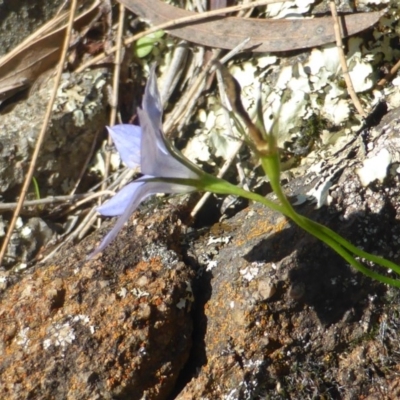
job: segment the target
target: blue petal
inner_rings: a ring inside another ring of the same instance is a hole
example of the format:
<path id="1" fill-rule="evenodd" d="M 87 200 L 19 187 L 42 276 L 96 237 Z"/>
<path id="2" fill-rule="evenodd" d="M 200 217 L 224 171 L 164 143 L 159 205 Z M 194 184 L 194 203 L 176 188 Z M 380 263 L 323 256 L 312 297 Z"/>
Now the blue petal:
<path id="1" fill-rule="evenodd" d="M 135 188 L 134 194 L 131 198 L 129 203 L 125 205 L 125 209 L 121 216 L 118 219 L 116 223 L 110 232 L 105 236 L 100 244 L 88 257 L 88 260 L 92 258 L 97 254 L 101 252 L 113 241 L 120 231 L 125 223 L 127 222 L 130 216 L 136 209 L 139 205 L 147 196 L 143 192 L 143 188 L 145 187 L 145 183 L 142 183 Z M 112 199 L 108 202 L 110 202 L 114 199 Z"/>
<path id="2" fill-rule="evenodd" d="M 116 212 L 122 212 L 122 213 L 114 227 L 104 238 L 101 243 L 88 257 L 89 259 L 101 252 L 113 241 L 129 218 L 132 213 L 136 210 L 140 203 L 150 196 L 157 193 L 186 193 L 196 189 L 190 186 L 157 181 L 147 181 L 141 179 L 148 179 L 152 177 L 143 177 L 133 182 L 125 187 L 106 203 L 103 206 L 99 207 L 101 213 L 105 212 L 105 215 L 117 215 Z M 123 195 L 119 194 L 126 189 L 127 189 Z"/>
<path id="3" fill-rule="evenodd" d="M 151 120 L 157 128 L 162 129 L 162 119 L 163 109 L 160 96 L 157 85 L 157 82 L 155 70 L 156 64 L 153 64 L 150 70 L 149 77 L 145 90 L 143 99 L 142 104 L 143 109 L 147 112 Z"/>
<path id="4" fill-rule="evenodd" d="M 143 98 L 142 103 L 143 110 L 147 113 L 149 122 L 151 123 L 151 131 L 152 133 L 151 140 L 154 140 L 158 147 L 161 152 L 167 155 L 169 151 L 165 143 L 165 139 L 162 130 L 162 118 L 163 110 L 160 96 L 157 85 L 157 81 L 155 71 L 155 64 L 153 64 L 151 68 L 148 80 Z M 142 147 L 143 150 L 143 144 Z"/>
<path id="5" fill-rule="evenodd" d="M 178 159 L 179 157 L 172 154 L 176 152 L 168 145 L 162 131 L 162 105 L 157 86 L 155 71 L 155 65 L 153 65 L 150 72 L 143 99 L 143 110 L 138 109 L 138 114 L 142 131 L 141 154 L 141 173 L 158 177 L 193 179 L 198 179 L 199 175 Z"/>
<path id="6" fill-rule="evenodd" d="M 138 114 L 142 130 L 141 165 L 141 172 L 144 174 L 159 177 L 194 179 L 200 178 L 197 174 L 175 158 L 169 151 L 165 152 L 162 150 L 162 146 L 159 145 L 161 140 L 163 146 L 163 139 L 160 139 L 156 133 L 156 129 L 152 123 L 148 114 L 143 110 L 138 109 Z"/>
<path id="7" fill-rule="evenodd" d="M 126 124 L 122 124 L 120 125 L 116 125 L 111 128 L 107 127 L 109 133 L 123 161 L 128 167 L 133 169 L 139 166 L 140 164 L 141 157 L 140 153 L 141 147 L 142 129 L 138 126 Z"/>
<path id="8" fill-rule="evenodd" d="M 125 186 L 109 200 L 97 208 L 97 210 L 101 215 L 113 217 L 113 216 L 121 216 L 133 200 L 137 196 L 141 186 L 143 186 L 145 182 L 135 181 L 130 183 Z"/>

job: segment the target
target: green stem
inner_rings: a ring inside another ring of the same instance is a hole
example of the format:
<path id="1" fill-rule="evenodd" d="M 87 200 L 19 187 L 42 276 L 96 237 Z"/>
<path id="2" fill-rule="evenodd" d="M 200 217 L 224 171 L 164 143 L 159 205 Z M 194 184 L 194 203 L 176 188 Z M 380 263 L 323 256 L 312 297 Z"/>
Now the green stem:
<path id="1" fill-rule="evenodd" d="M 362 250 L 353 245 L 341 236 L 327 227 L 298 214 L 294 209 L 283 192 L 280 183 L 280 171 L 279 156 L 276 154 L 271 156 L 262 158 L 262 164 L 265 171 L 270 179 L 270 183 L 273 190 L 277 196 L 285 210 L 287 215 L 298 225 L 309 233 L 323 241 L 333 249 L 357 269 L 366 275 L 385 283 L 400 287 L 400 282 L 376 273 L 365 267 L 352 256 L 348 251 L 359 257 L 364 258 L 384 267 L 391 269 L 400 275 L 400 266 L 390 261 L 378 256 L 373 255 Z"/>

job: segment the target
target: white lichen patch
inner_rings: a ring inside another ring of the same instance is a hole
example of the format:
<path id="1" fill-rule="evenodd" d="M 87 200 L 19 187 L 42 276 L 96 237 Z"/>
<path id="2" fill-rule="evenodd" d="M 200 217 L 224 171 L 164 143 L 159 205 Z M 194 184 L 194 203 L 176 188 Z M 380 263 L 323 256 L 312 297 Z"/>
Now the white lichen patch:
<path id="1" fill-rule="evenodd" d="M 43 347 L 45 350 L 52 346 L 60 347 L 64 351 L 68 345 L 72 343 L 76 339 L 74 331 L 69 322 L 63 324 L 57 323 L 51 326 L 48 331 L 48 338 L 43 341 Z"/>
<path id="2" fill-rule="evenodd" d="M 210 158 L 211 155 L 207 137 L 204 135 L 194 135 L 189 141 L 183 152 L 186 157 L 193 161 L 198 161 L 207 162 Z"/>
<path id="3" fill-rule="evenodd" d="M 216 237 L 210 236 L 207 243 L 207 246 L 209 246 L 213 244 L 217 244 L 221 243 L 223 244 L 227 244 L 231 241 L 232 237 L 233 236 L 223 236 L 215 238 Z"/>
<path id="4" fill-rule="evenodd" d="M 90 320 L 89 316 L 82 314 L 80 314 L 73 317 L 73 321 L 76 322 L 80 321 L 86 325 L 88 325 L 90 321 Z"/>
<path id="5" fill-rule="evenodd" d="M 179 301 L 176 305 L 177 309 L 181 309 L 185 308 L 187 303 L 193 303 L 194 301 L 194 297 L 192 287 L 190 282 L 188 281 L 186 281 L 186 290 L 187 294 L 182 298 L 181 297 Z"/>
<path id="6" fill-rule="evenodd" d="M 303 14 L 309 12 L 312 4 L 314 4 L 315 0 L 294 0 L 292 1 L 287 1 L 280 3 L 272 4 L 268 4 L 266 13 L 269 17 L 278 19 L 285 18 L 301 18 Z"/>
<path id="7" fill-rule="evenodd" d="M 332 185 L 332 181 L 328 179 L 323 181 L 320 185 L 314 187 L 309 191 L 307 192 L 307 196 L 313 197 L 316 201 L 317 205 L 316 208 L 320 208 L 324 205 L 328 205 L 328 200 L 329 190 Z"/>
<path id="8" fill-rule="evenodd" d="M 228 66 L 231 73 L 238 81 L 242 89 L 241 96 L 242 102 L 250 117 L 254 119 L 257 96 L 260 95 L 263 108 L 263 118 L 267 131 L 275 134 L 278 138 L 278 146 L 284 148 L 303 135 L 305 125 L 312 115 L 318 115 L 328 128 L 321 129 L 321 137 L 325 131 L 323 145 L 332 146 L 332 138 L 339 131 L 357 131 L 361 125 L 361 118 L 355 110 L 354 105 L 349 96 L 343 75 L 338 50 L 335 44 L 331 43 L 311 50 L 308 57 L 299 57 L 295 60 L 262 54 L 254 54 L 251 60 Z M 391 41 L 397 36 L 396 31 L 400 16 L 396 9 L 390 9 L 372 30 L 375 40 L 371 42 L 366 42 L 365 34 L 355 35 L 348 39 L 346 50 L 346 60 L 354 89 L 359 96 L 362 104 L 367 114 L 376 105 L 380 98 L 385 97 L 395 104 L 400 105 L 400 91 L 397 87 L 371 91 L 378 78 L 377 73 L 379 66 L 383 61 L 390 62 L 400 57 L 400 50 L 392 47 Z M 195 155 L 194 148 L 199 144 L 200 156 L 204 162 L 211 154 L 227 159 L 236 145 L 234 137 L 240 136 L 233 123 L 231 132 L 227 128 L 226 114 L 220 105 L 221 101 L 218 95 L 211 95 L 206 99 L 207 103 L 204 109 L 198 111 L 199 119 L 204 127 L 191 144 L 191 153 Z M 315 1 L 311 0 L 296 1 L 267 5 L 267 15 L 276 18 L 303 13 L 310 10 Z M 371 4 L 385 4 L 377 0 L 370 0 Z M 336 133 L 332 134 L 332 127 Z"/>
<path id="9" fill-rule="evenodd" d="M 125 298 L 128 293 L 128 290 L 124 287 L 122 287 L 117 293 L 118 296 L 123 299 L 124 298 Z"/>
<path id="10" fill-rule="evenodd" d="M 389 4 L 390 0 L 359 0 L 358 3 L 360 5 L 382 5 Z"/>
<path id="11" fill-rule="evenodd" d="M 218 261 L 216 260 L 211 260 L 207 263 L 206 267 L 206 271 L 211 271 L 215 268 L 217 267 L 218 263 Z"/>
<path id="12" fill-rule="evenodd" d="M 84 126 L 85 122 L 85 120 L 84 113 L 81 111 L 83 110 L 74 110 L 73 113 L 73 118 L 75 125 L 79 127 Z"/>
<path id="13" fill-rule="evenodd" d="M 16 227 L 16 229 L 20 229 L 22 228 L 24 223 L 23 222 L 22 218 L 18 217 L 16 221 L 15 229 Z"/>
<path id="14" fill-rule="evenodd" d="M 45 350 L 52 346 L 59 347 L 63 352 L 76 338 L 75 331 L 73 327 L 74 324 L 80 323 L 88 327 L 91 333 L 94 333 L 95 329 L 95 325 L 90 325 L 90 319 L 88 315 L 79 314 L 74 316 L 64 323 L 58 322 L 50 326 L 47 330 L 47 336 L 43 343 L 43 347 Z"/>
<path id="15" fill-rule="evenodd" d="M 22 347 L 26 350 L 28 347 L 30 340 L 28 337 L 29 327 L 25 327 L 27 328 L 24 328 L 17 334 L 16 339 L 16 343 Z"/>
<path id="16" fill-rule="evenodd" d="M 379 151 L 379 153 L 372 157 L 367 159 L 363 161 L 363 167 L 356 170 L 359 177 L 363 186 L 368 186 L 372 181 L 378 180 L 382 183 L 385 178 L 386 178 L 389 165 L 391 164 L 392 159 L 391 155 L 387 149 L 385 147 Z"/>
<path id="17" fill-rule="evenodd" d="M 22 271 L 26 269 L 28 265 L 27 263 L 20 263 L 16 265 L 14 269 L 17 273 L 18 272 Z"/>
<path id="18" fill-rule="evenodd" d="M 350 114 L 350 108 L 349 104 L 346 100 L 342 99 L 326 97 L 323 109 L 321 114 L 336 125 L 340 125 L 348 119 Z"/>
<path id="19" fill-rule="evenodd" d="M 21 236 L 25 238 L 29 238 L 30 237 L 32 233 L 32 229 L 28 226 L 24 226 L 20 231 Z"/>
<path id="20" fill-rule="evenodd" d="M 223 396 L 223 400 L 237 400 L 239 395 L 238 389 L 234 388 L 228 393 Z"/>
<path id="21" fill-rule="evenodd" d="M 177 304 L 176 305 L 177 308 L 180 309 L 181 309 L 185 308 L 186 304 L 186 300 L 185 298 L 181 298 Z"/>
<path id="22" fill-rule="evenodd" d="M 133 288 L 131 291 L 131 292 L 136 298 L 140 298 L 149 296 L 151 294 L 145 291 L 138 288 Z"/>
<path id="23" fill-rule="evenodd" d="M 7 287 L 8 283 L 8 279 L 7 275 L 3 274 L 5 273 L 0 271 L 0 290 L 5 290 Z"/>
<path id="24" fill-rule="evenodd" d="M 250 282 L 251 281 L 255 278 L 256 278 L 260 270 L 261 269 L 257 266 L 249 266 L 239 271 L 243 278 L 244 279 Z"/>

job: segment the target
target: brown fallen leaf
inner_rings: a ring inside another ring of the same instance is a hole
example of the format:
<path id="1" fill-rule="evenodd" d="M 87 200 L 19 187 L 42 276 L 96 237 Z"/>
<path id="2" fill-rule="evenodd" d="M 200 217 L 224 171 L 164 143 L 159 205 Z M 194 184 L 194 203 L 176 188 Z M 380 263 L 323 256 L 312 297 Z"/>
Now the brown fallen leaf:
<path id="1" fill-rule="evenodd" d="M 306 19 L 288 19 L 278 20 L 232 17 L 218 18 L 214 17 L 211 19 L 196 21 L 168 28 L 169 34 L 194 43 L 215 48 L 232 49 L 242 42 L 247 38 L 251 38 L 245 48 L 258 52 L 279 52 L 318 46 L 335 41 L 332 17 L 325 17 Z M 159 0 L 117 0 L 139 16 L 150 21 L 154 26 L 181 18 L 198 15 L 198 13 L 187 11 L 167 4 Z M 342 17 L 342 22 L 345 29 L 344 36 L 349 36 L 364 30 L 375 24 L 383 12 L 372 12 L 347 15 Z"/>
<path id="2" fill-rule="evenodd" d="M 67 12 L 55 17 L 41 28 L 35 32 L 10 52 L 0 59 L 0 103 L 17 92 L 32 85 L 35 80 L 43 73 L 55 65 L 59 58 L 66 27 L 65 22 L 68 16 Z M 96 0 L 91 7 L 76 18 L 74 28 L 78 31 L 86 26 L 95 18 L 98 13 L 97 9 L 100 2 Z"/>

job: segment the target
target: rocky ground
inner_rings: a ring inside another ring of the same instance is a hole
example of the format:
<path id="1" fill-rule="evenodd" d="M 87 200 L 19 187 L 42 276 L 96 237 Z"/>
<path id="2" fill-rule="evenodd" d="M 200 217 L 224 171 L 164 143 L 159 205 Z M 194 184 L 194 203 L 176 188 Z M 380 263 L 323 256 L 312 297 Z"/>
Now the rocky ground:
<path id="1" fill-rule="evenodd" d="M 20 398 L 233 399 L 269 398 L 392 399 L 399 397 L 398 364 L 399 291 L 372 281 L 348 267 L 344 261 L 324 245 L 297 228 L 284 218 L 259 205 L 251 205 L 233 217 L 215 225 L 203 234 L 184 226 L 187 208 L 175 205 L 152 206 L 135 214 L 116 242 L 95 261 L 85 262 L 85 257 L 107 230 L 107 226 L 78 245 L 66 249 L 49 264 L 31 269 L 21 278 L 9 282 L 2 298 L 3 340 L 1 350 L 2 395 L 8 398 Z M 345 168 L 336 185 L 333 204 L 317 211 L 309 201 L 298 207 L 299 211 L 329 226 L 359 246 L 398 261 L 400 233 L 399 216 L 399 179 L 397 173 L 389 176 L 384 183 L 365 189 L 352 169 Z M 400 112 L 389 113 L 375 131 L 395 138 L 399 138 Z M 296 199 L 296 180 L 288 184 L 287 191 Z"/>

